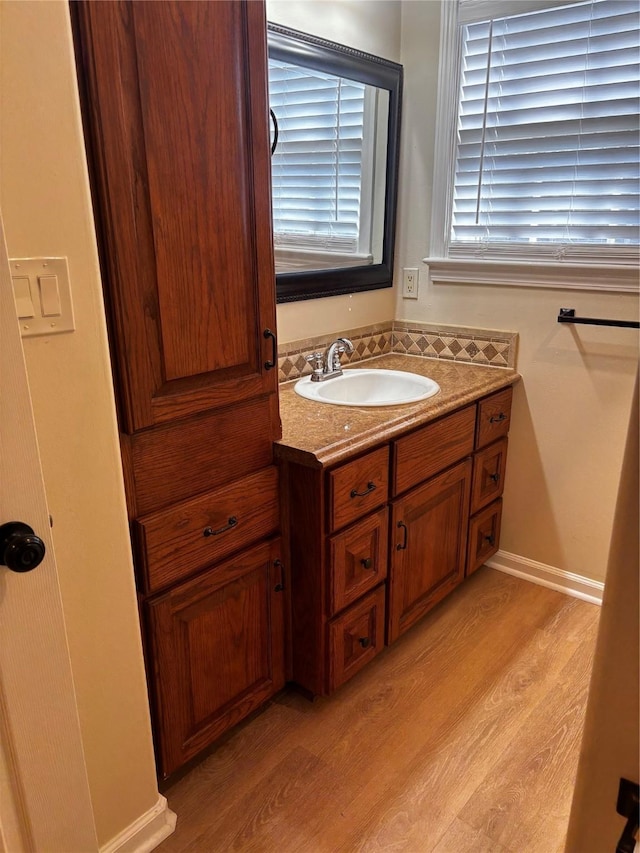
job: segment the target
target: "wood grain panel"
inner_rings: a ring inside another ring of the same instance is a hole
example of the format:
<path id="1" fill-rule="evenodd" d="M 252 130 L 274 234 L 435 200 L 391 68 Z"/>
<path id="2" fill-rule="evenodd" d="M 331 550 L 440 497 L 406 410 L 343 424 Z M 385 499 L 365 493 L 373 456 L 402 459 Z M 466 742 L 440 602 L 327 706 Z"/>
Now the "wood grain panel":
<path id="1" fill-rule="evenodd" d="M 269 465 L 272 461 L 272 437 L 277 416 L 277 398 L 260 398 L 233 407 L 215 411 L 188 420 L 138 433 L 126 439 L 130 445 L 129 455 L 135 487 L 135 514 L 144 515 L 195 495 Z"/>
<path id="2" fill-rule="evenodd" d="M 476 432 L 476 448 L 483 447 L 508 433 L 510 428 L 511 410 L 513 391 L 512 387 L 509 387 L 481 401 L 478 405 L 478 412 Z"/>
<path id="3" fill-rule="evenodd" d="M 388 508 L 381 510 L 346 529 L 344 532 L 331 538 L 328 553 L 329 602 L 330 610 L 327 615 L 331 616 L 351 604 L 360 596 L 377 585 L 386 578 L 388 557 Z"/>
<path id="4" fill-rule="evenodd" d="M 161 770 L 165 777 L 210 744 L 225 730 L 251 712 L 284 685 L 284 659 L 282 593 L 276 589 L 279 567 L 274 565 L 281 555 L 280 539 L 255 547 L 219 565 L 206 574 L 173 588 L 167 593 L 146 603 L 145 607 L 151 630 L 152 655 L 155 668 L 163 676 L 155 680 L 155 688 Z"/>
<path id="5" fill-rule="evenodd" d="M 314 695 L 322 695 L 325 691 L 324 669 L 326 637 L 323 615 L 326 611 L 327 588 L 323 572 L 326 556 L 323 510 L 324 500 L 324 470 L 312 469 L 286 462 L 281 472 L 281 487 L 289 508 L 287 535 L 290 547 L 291 602 L 292 648 L 292 679 L 303 689 Z"/>
<path id="6" fill-rule="evenodd" d="M 331 532 L 337 530 L 385 503 L 388 497 L 389 461 L 389 448 L 385 446 L 347 463 L 329 472 L 327 477 L 329 506 L 328 521 Z"/>
<path id="7" fill-rule="evenodd" d="M 504 489 L 507 455 L 507 439 L 503 438 L 476 453 L 473 460 L 473 470 L 471 496 L 471 514 L 475 513 L 488 504 L 502 495 Z"/>
<path id="8" fill-rule="evenodd" d="M 250 113 L 243 65 L 236 60 L 245 51 L 242 4 L 231 2 L 177 4 L 157 1 L 152 4 L 141 2 L 134 6 L 142 116 L 147 152 L 150 203 L 154 232 L 165 377 L 170 380 L 249 363 L 249 343 L 256 338 L 238 318 L 251 321 L 246 289 L 232 285 L 253 275 L 253 242 L 249 188 L 245 165 L 249 145 Z M 181 145 L 166 145 L 166 139 L 181 140 Z M 168 100 L 174 105 L 172 111 L 166 108 Z"/>
<path id="9" fill-rule="evenodd" d="M 393 504 L 389 592 L 389 611 L 388 642 L 394 641 L 463 580 L 466 557 L 466 544 L 470 483 L 471 461 L 467 460 L 424 484 Z"/>
<path id="10" fill-rule="evenodd" d="M 173 505 L 169 508 L 137 519 L 134 523 L 139 555 L 139 564 L 144 568 L 145 592 L 151 593 L 182 579 L 276 531 L 279 523 L 278 474 L 276 467 L 269 467 L 198 497 Z"/>
<path id="11" fill-rule="evenodd" d="M 476 416 L 476 406 L 472 405 L 432 423 L 394 442 L 393 449 L 394 469 L 393 494 L 398 495 L 465 457 L 473 451 Z"/>

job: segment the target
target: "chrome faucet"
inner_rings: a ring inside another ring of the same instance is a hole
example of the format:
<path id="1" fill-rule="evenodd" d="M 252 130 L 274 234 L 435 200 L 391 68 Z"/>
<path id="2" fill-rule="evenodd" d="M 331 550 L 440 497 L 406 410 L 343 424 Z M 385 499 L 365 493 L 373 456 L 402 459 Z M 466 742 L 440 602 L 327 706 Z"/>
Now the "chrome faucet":
<path id="1" fill-rule="evenodd" d="M 342 367 L 340 359 L 340 355 L 345 352 L 352 353 L 354 349 L 352 342 L 346 338 L 338 338 L 329 346 L 324 357 L 320 352 L 316 352 L 306 357 L 306 360 L 312 364 L 313 372 L 312 370 L 311 381 L 322 381 L 342 375 Z"/>

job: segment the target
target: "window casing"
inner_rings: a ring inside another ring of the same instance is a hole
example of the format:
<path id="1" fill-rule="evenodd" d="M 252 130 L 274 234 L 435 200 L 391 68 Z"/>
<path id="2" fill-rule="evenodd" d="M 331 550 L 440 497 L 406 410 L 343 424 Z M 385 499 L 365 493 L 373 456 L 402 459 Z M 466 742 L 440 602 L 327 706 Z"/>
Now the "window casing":
<path id="1" fill-rule="evenodd" d="M 441 52 L 430 264 L 435 271 L 440 260 L 465 262 L 467 275 L 470 261 L 541 264 L 573 266 L 581 277 L 583 265 L 620 269 L 627 280 L 622 289 L 638 289 L 628 274 L 636 268 L 638 257 L 639 118 L 638 111 L 638 4 L 633 0 L 587 0 L 581 3 L 540 0 L 464 0 L 442 4 Z"/>

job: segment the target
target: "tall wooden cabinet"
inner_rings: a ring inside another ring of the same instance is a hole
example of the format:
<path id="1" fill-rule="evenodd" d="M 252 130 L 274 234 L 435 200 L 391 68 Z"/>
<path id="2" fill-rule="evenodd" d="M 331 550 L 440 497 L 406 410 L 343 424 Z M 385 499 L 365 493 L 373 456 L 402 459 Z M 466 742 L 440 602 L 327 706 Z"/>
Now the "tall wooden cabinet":
<path id="1" fill-rule="evenodd" d="M 156 745 L 162 775 L 166 777 L 284 684 L 283 602 L 284 570 L 279 534 L 277 469 L 273 466 L 272 443 L 279 435 L 275 325 L 275 289 L 271 230 L 265 15 L 263 2 L 236 0 L 209 2 L 74 2 L 71 7 L 117 396 L 124 470 L 155 724 Z"/>

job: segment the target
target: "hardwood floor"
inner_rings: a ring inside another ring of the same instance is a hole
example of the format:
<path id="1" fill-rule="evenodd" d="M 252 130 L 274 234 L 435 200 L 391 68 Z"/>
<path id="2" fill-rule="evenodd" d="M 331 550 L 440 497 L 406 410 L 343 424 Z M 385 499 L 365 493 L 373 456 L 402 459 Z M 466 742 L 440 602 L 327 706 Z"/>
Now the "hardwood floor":
<path id="1" fill-rule="evenodd" d="M 394 851 L 418 853 L 560 853 L 564 847 L 600 608 L 484 567 L 333 697 L 311 703 L 290 689 L 277 696 L 262 713 L 232 732 L 205 761 L 165 792 L 178 820 L 176 832 L 158 848 L 159 853 L 216 853 L 220 851 L 263 851 L 267 853 L 367 853 Z"/>

